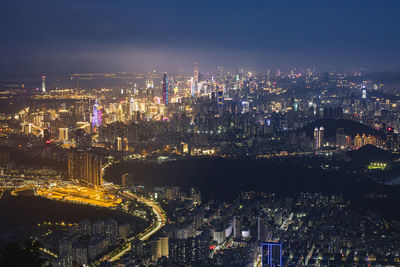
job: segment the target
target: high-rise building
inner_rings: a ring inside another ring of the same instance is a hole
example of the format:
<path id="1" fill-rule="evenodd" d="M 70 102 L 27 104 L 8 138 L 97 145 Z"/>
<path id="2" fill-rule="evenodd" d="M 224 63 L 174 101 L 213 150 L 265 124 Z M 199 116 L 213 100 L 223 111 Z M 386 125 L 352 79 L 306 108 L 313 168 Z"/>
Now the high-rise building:
<path id="1" fill-rule="evenodd" d="M 42 76 L 41 79 L 42 77 L 42 92 L 45 93 L 46 91 L 46 76 Z"/>
<path id="2" fill-rule="evenodd" d="M 363 85 L 362 88 L 362 99 L 366 99 L 367 97 L 367 93 L 365 85 Z"/>
<path id="3" fill-rule="evenodd" d="M 224 69 L 223 66 L 218 66 L 217 70 L 218 68 L 218 78 L 222 80 L 224 76 L 223 71 L 224 73 Z"/>
<path id="4" fill-rule="evenodd" d="M 194 97 L 197 90 L 197 87 L 193 77 L 192 77 L 190 82 L 191 86 L 191 96 Z"/>
<path id="5" fill-rule="evenodd" d="M 338 128 L 336 132 L 336 146 L 339 148 L 347 148 L 349 146 L 348 137 L 345 135 L 344 130 L 343 128 Z"/>
<path id="6" fill-rule="evenodd" d="M 68 128 L 59 128 L 59 140 L 62 141 L 68 141 L 69 137 L 68 134 Z"/>
<path id="7" fill-rule="evenodd" d="M 315 149 L 318 150 L 322 148 L 324 143 L 324 128 L 321 126 L 320 128 L 316 127 L 314 130 L 314 137 L 315 145 Z"/>
<path id="8" fill-rule="evenodd" d="M 117 137 L 116 140 L 116 150 L 118 151 L 122 151 L 123 148 L 122 139 L 121 137 Z"/>
<path id="9" fill-rule="evenodd" d="M 135 102 L 133 98 L 130 99 L 129 108 L 129 119 L 132 120 L 134 119 L 135 109 Z"/>
<path id="10" fill-rule="evenodd" d="M 258 240 L 263 242 L 267 240 L 267 231 L 266 218 L 261 216 L 257 218 L 257 228 L 258 232 L 257 239 Z"/>
<path id="11" fill-rule="evenodd" d="M 94 128 L 98 127 L 102 125 L 102 113 L 101 108 L 98 103 L 97 98 L 93 106 L 92 117 L 92 124 L 93 128 Z"/>
<path id="12" fill-rule="evenodd" d="M 169 252 L 168 237 L 162 237 L 158 239 L 151 242 L 152 258 L 153 261 L 157 261 L 159 258 L 163 257 L 167 257 L 169 256 Z"/>
<path id="13" fill-rule="evenodd" d="M 77 180 L 84 183 L 91 185 L 98 186 L 102 186 L 102 160 L 97 156 L 93 154 L 81 151 L 69 151 L 68 154 L 68 173 L 69 179 Z"/>
<path id="14" fill-rule="evenodd" d="M 242 113 L 248 113 L 250 111 L 249 102 L 247 101 L 243 101 L 241 104 L 242 109 Z"/>
<path id="15" fill-rule="evenodd" d="M 221 88 L 219 88 L 217 92 L 217 97 L 218 109 L 221 113 L 222 110 L 224 101 L 223 96 L 223 89 Z"/>
<path id="16" fill-rule="evenodd" d="M 282 265 L 282 244 L 278 243 L 274 243 L 266 242 L 261 244 L 261 266 L 274 267 L 281 267 Z"/>
<path id="17" fill-rule="evenodd" d="M 389 150 L 393 150 L 395 146 L 394 143 L 394 128 L 392 127 L 387 127 L 386 131 L 387 139 L 386 146 L 387 144 L 387 149 Z"/>
<path id="18" fill-rule="evenodd" d="M 233 232 L 234 238 L 241 238 L 241 218 L 237 216 L 235 216 L 233 220 Z"/>
<path id="19" fill-rule="evenodd" d="M 194 81 L 196 84 L 197 85 L 199 81 L 199 73 L 198 64 L 196 61 L 194 64 L 194 77 L 193 75 Z"/>
<path id="20" fill-rule="evenodd" d="M 162 88 L 163 104 L 166 106 L 168 106 L 168 83 L 167 74 L 165 73 L 163 74 L 162 83 Z"/>
<path id="21" fill-rule="evenodd" d="M 118 237 L 118 222 L 112 219 L 108 219 L 107 221 L 106 219 L 104 226 L 105 234 L 110 243 L 113 244 L 117 241 Z"/>

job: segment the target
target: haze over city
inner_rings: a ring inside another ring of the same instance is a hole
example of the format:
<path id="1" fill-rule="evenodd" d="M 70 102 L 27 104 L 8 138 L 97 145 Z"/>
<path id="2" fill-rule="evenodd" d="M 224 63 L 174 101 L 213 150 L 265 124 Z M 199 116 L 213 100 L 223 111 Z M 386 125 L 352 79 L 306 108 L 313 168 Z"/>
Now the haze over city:
<path id="1" fill-rule="evenodd" d="M 396 28 L 400 20 L 397 13 L 400 4 L 393 0 L 384 1 L 304 0 L 225 1 L 155 1 L 39 1 L 6 1 L 2 6 L 0 19 L 2 33 L 0 71 L 1 77 L 28 75 L 46 73 L 56 75 L 75 72 L 113 72 L 130 71 L 141 72 L 156 69 L 169 72 L 185 71 L 194 61 L 198 61 L 205 71 L 214 71 L 220 64 L 231 70 L 244 67 L 259 71 L 269 68 L 286 70 L 296 67 L 316 67 L 325 71 L 355 71 L 361 69 L 372 71 L 398 70 L 400 59 L 397 53 L 400 41 Z"/>

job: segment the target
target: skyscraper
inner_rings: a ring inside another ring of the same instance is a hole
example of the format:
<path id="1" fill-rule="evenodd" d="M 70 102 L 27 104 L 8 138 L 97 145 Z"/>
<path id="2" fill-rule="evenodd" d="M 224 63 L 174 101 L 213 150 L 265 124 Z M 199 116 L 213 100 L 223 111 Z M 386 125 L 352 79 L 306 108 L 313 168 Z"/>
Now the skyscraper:
<path id="1" fill-rule="evenodd" d="M 69 151 L 68 154 L 68 173 L 69 179 L 77 180 L 84 183 L 91 185 L 100 186 L 102 185 L 102 161 L 100 158 L 93 154 L 82 151 Z"/>
<path id="2" fill-rule="evenodd" d="M 222 112 L 223 104 L 224 101 L 223 96 L 223 89 L 221 88 L 220 87 L 217 91 L 217 97 L 218 105 L 218 109 L 221 113 Z"/>
<path id="3" fill-rule="evenodd" d="M 282 244 L 278 243 L 272 243 L 266 242 L 261 244 L 261 266 L 276 267 L 281 267 L 282 265 Z"/>
<path id="4" fill-rule="evenodd" d="M 316 127 L 314 130 L 314 134 L 315 148 L 317 150 L 322 148 L 323 147 L 324 139 L 324 128 L 321 126 L 320 128 Z"/>
<path id="5" fill-rule="evenodd" d="M 129 110 L 129 119 L 132 120 L 134 119 L 135 103 L 133 98 L 130 99 Z"/>
<path id="6" fill-rule="evenodd" d="M 234 238 L 241 238 L 242 234 L 241 236 L 241 218 L 239 216 L 235 216 L 233 220 L 233 230 Z"/>
<path id="7" fill-rule="evenodd" d="M 98 104 L 97 98 L 93 106 L 92 117 L 92 124 L 93 128 L 94 128 L 98 127 L 102 125 L 102 113 L 101 108 Z"/>
<path id="8" fill-rule="evenodd" d="M 194 81 L 196 84 L 197 85 L 199 81 L 199 73 L 198 64 L 196 61 L 194 64 L 194 74 L 193 78 L 194 76 Z"/>
<path id="9" fill-rule="evenodd" d="M 162 83 L 162 88 L 163 100 L 163 104 L 166 106 L 168 106 L 168 83 L 167 74 L 165 73 L 163 74 Z"/>
<path id="10" fill-rule="evenodd" d="M 192 76 L 191 81 L 191 96 L 194 97 L 197 90 L 197 87 L 194 79 Z"/>
<path id="11" fill-rule="evenodd" d="M 266 218 L 261 216 L 257 218 L 257 229 L 258 231 L 257 240 L 265 242 L 267 238 L 267 231 Z"/>
<path id="12" fill-rule="evenodd" d="M 45 93 L 46 91 L 46 76 L 42 76 L 42 92 Z"/>

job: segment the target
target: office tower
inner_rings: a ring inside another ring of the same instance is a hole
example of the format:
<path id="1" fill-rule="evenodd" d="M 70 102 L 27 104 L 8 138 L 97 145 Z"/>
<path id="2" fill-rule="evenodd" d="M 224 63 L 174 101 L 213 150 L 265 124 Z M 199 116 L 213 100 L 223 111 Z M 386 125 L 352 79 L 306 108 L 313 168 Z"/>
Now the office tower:
<path id="1" fill-rule="evenodd" d="M 249 102 L 245 101 L 244 100 L 241 104 L 242 110 L 241 112 L 244 114 L 244 113 L 248 113 L 250 109 L 249 108 Z"/>
<path id="2" fill-rule="evenodd" d="M 118 105 L 117 114 L 117 121 L 123 122 L 124 118 L 123 113 L 123 109 L 122 104 L 120 104 Z"/>
<path id="3" fill-rule="evenodd" d="M 101 108 L 98 104 L 97 98 L 93 106 L 92 115 L 92 124 L 93 128 L 94 128 L 98 127 L 102 125 L 102 113 Z"/>
<path id="4" fill-rule="evenodd" d="M 223 89 L 221 88 L 219 88 L 217 92 L 217 97 L 218 109 L 221 113 L 222 112 L 223 104 L 224 101 L 223 96 Z"/>
<path id="5" fill-rule="evenodd" d="M 389 150 L 393 150 L 395 146 L 394 145 L 394 128 L 392 127 L 387 127 L 387 132 L 386 130 L 387 138 L 387 149 Z"/>
<path id="6" fill-rule="evenodd" d="M 218 66 L 217 70 L 218 68 L 218 78 L 222 80 L 223 78 L 223 70 L 224 70 L 223 66 Z"/>
<path id="7" fill-rule="evenodd" d="M 194 77 L 194 82 L 196 83 L 196 87 L 199 81 L 199 73 L 198 64 L 196 61 L 194 64 L 194 74 L 193 79 Z"/>
<path id="8" fill-rule="evenodd" d="M 135 103 L 133 98 L 130 99 L 129 108 L 129 119 L 132 120 L 134 119 Z"/>
<path id="9" fill-rule="evenodd" d="M 167 74 L 165 73 L 163 74 L 162 83 L 162 88 L 163 104 L 167 106 L 168 106 L 168 83 Z"/>
<path id="10" fill-rule="evenodd" d="M 336 146 L 339 148 L 346 148 L 348 145 L 348 140 L 344 132 L 344 129 L 342 128 L 338 128 L 336 132 Z"/>
<path id="11" fill-rule="evenodd" d="M 321 126 L 320 128 L 316 127 L 314 130 L 314 134 L 315 148 L 317 150 L 321 149 L 323 147 L 324 137 L 324 128 Z"/>
<path id="12" fill-rule="evenodd" d="M 193 77 L 191 79 L 191 84 L 190 82 L 191 86 L 191 96 L 194 97 L 197 90 L 197 87 Z"/>
<path id="13" fill-rule="evenodd" d="M 45 93 L 46 91 L 46 76 L 42 76 L 42 92 Z"/>
<path id="14" fill-rule="evenodd" d="M 100 158 L 93 154 L 81 151 L 69 151 L 68 154 L 68 173 L 69 179 L 77 180 L 81 182 L 85 183 L 89 185 L 100 186 L 102 185 L 102 161 Z"/>
<path id="15" fill-rule="evenodd" d="M 261 266 L 272 267 L 281 267 L 282 265 L 282 244 L 278 243 L 274 243 L 266 242 L 261 244 Z"/>
<path id="16" fill-rule="evenodd" d="M 267 237 L 267 226 L 266 224 L 267 222 L 265 217 L 261 217 L 261 216 L 257 218 L 257 228 L 258 232 L 257 239 L 258 240 L 263 242 L 266 241 Z"/>
<path id="17" fill-rule="evenodd" d="M 68 128 L 59 128 L 59 140 L 62 141 L 68 141 L 69 137 L 68 134 Z"/>
<path id="18" fill-rule="evenodd" d="M 363 85 L 362 88 L 362 99 L 366 99 L 367 98 L 367 94 L 365 85 Z"/>
<path id="19" fill-rule="evenodd" d="M 233 232 L 234 238 L 241 238 L 241 218 L 237 216 L 235 216 L 233 220 Z"/>

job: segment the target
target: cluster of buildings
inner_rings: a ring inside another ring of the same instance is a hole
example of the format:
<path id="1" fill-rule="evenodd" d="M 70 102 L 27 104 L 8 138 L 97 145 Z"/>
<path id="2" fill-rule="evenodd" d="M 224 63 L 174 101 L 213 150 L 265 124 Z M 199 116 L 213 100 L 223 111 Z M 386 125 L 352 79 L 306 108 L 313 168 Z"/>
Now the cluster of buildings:
<path id="1" fill-rule="evenodd" d="M 400 101 L 390 86 L 386 87 L 357 73 L 319 73 L 311 69 L 294 70 L 286 73 L 278 71 L 274 75 L 271 71 L 255 73 L 242 69 L 232 72 L 225 72 L 219 67 L 217 73 L 203 73 L 196 62 L 192 75 L 178 75 L 153 72 L 142 74 L 74 74 L 70 79 L 78 82 L 88 77 L 94 80 L 111 78 L 119 84 L 108 88 L 95 88 L 53 89 L 43 80 L 45 90 L 32 95 L 30 103 L 11 117 L 22 126 L 20 133 L 40 137 L 49 144 L 54 142 L 63 147 L 73 147 L 84 148 L 93 147 L 125 153 L 139 153 L 144 150 L 152 151 L 170 147 L 170 152 L 182 154 L 181 143 L 188 145 L 187 154 L 199 155 L 199 151 L 215 150 L 218 155 L 264 154 L 273 151 L 312 151 L 330 147 L 355 149 L 366 144 L 371 144 L 390 150 L 398 150 L 400 145 L 398 116 L 400 111 Z M 321 119 L 350 121 L 358 123 L 357 129 L 350 129 L 336 124 L 333 131 L 327 131 L 330 126 L 319 124 L 316 132 L 304 132 L 304 126 Z M 335 130 L 346 138 L 333 139 Z M 298 140 L 293 143 L 293 135 Z"/>
<path id="2" fill-rule="evenodd" d="M 114 219 L 109 219 L 105 221 L 99 220 L 92 222 L 86 219 L 72 226 L 67 227 L 67 231 L 61 229 L 48 232 L 43 234 L 38 231 L 37 235 L 41 246 L 51 251 L 57 252 L 58 257 L 51 262 L 52 266 L 80 266 L 95 262 L 97 260 L 119 242 L 119 240 L 126 240 L 131 233 L 131 227 L 130 223 L 126 223 L 118 224 Z"/>
<path id="3" fill-rule="evenodd" d="M 102 159 L 95 154 L 83 151 L 76 151 L 72 150 L 68 152 L 68 178 L 71 180 L 75 180 L 90 186 L 102 186 L 102 167 L 103 169 L 102 163 Z"/>
<path id="4" fill-rule="evenodd" d="M 341 195 L 326 195 L 318 193 L 303 193 L 294 198 L 283 198 L 270 194 L 255 192 L 243 192 L 239 198 L 231 203 L 215 201 L 210 201 L 195 205 L 187 199 L 177 199 L 168 201 L 166 207 L 170 223 L 149 240 L 142 242 L 137 240 L 132 243 L 132 251 L 119 261 L 126 266 L 135 265 L 158 266 L 217 266 L 257 266 L 262 259 L 264 265 L 273 262 L 279 266 L 339 266 L 346 265 L 397 266 L 400 262 L 400 233 L 397 229 L 399 222 L 394 220 L 386 220 L 374 213 L 360 213 L 351 208 L 350 203 L 344 200 Z M 270 246 L 272 251 L 268 257 L 268 249 L 264 246 Z"/>

